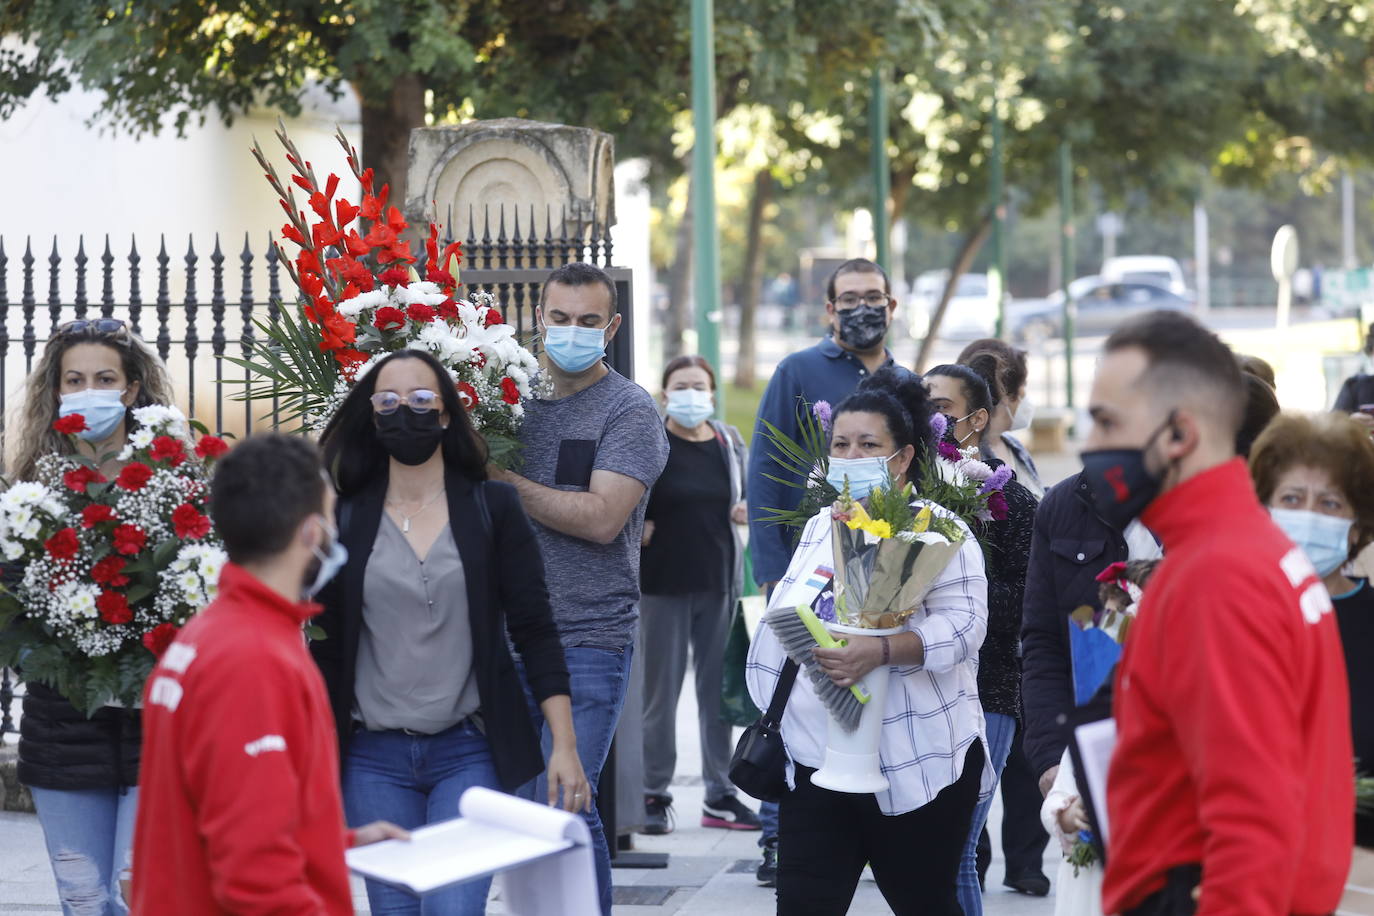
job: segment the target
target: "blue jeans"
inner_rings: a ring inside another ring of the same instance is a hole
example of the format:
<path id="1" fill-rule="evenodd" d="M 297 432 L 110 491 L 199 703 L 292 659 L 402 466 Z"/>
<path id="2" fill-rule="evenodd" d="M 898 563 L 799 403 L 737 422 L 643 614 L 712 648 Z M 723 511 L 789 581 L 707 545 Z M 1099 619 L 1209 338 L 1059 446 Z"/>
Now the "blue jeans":
<path id="1" fill-rule="evenodd" d="M 979 837 L 988 817 L 996 792 L 994 787 L 994 791 L 986 800 L 979 803 L 975 809 L 960 864 L 957 889 L 958 899 L 965 916 L 982 916 L 982 893 L 976 869 L 976 849 Z M 994 769 L 999 780 L 1006 763 L 1016 731 L 1017 725 L 1015 717 L 994 713 L 985 713 L 988 744 Z"/>
<path id="2" fill-rule="evenodd" d="M 573 722 L 576 733 L 578 755 L 594 796 L 592 810 L 583 816 L 591 833 L 599 897 L 603 916 L 610 916 L 612 904 L 610 853 L 596 800 L 601 771 L 606 761 L 624 702 L 633 656 L 633 643 L 620 650 L 583 646 L 564 649 L 565 659 L 569 670 Z M 546 727 L 542 713 L 530 695 L 531 716 L 541 735 L 542 748 L 546 761 L 552 750 L 552 735 Z M 541 803 L 547 803 L 547 774 L 542 774 L 518 792 L 522 797 Z"/>
<path id="3" fill-rule="evenodd" d="M 779 802 L 761 802 L 758 813 L 762 826 L 762 831 L 759 841 L 760 848 L 777 840 L 779 828 Z"/>
<path id="4" fill-rule="evenodd" d="M 459 798 L 469 787 L 480 786 L 499 790 L 500 786 L 486 737 L 468 719 L 436 735 L 413 735 L 400 731 L 356 731 L 351 738 L 342 769 L 344 803 L 349 823 L 357 827 L 382 819 L 409 829 L 459 817 Z M 485 913 L 491 877 L 457 885 L 422 898 L 373 881 L 365 883 L 371 911 L 375 916 L 475 916 Z"/>
<path id="5" fill-rule="evenodd" d="M 128 913 L 119 884 L 121 878 L 128 879 L 138 792 L 138 787 L 79 790 L 58 790 L 30 787 L 55 877 L 64 916 L 123 916 Z"/>

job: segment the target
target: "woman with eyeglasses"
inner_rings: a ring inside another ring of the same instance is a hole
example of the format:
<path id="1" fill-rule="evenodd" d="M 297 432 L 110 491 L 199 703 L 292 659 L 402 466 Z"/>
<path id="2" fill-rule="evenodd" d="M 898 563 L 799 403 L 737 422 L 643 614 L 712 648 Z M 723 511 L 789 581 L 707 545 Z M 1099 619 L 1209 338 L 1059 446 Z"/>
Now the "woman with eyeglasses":
<path id="1" fill-rule="evenodd" d="M 126 914 L 123 887 L 129 876 L 131 843 L 137 799 L 142 717 L 139 710 L 107 705 L 89 717 L 49 685 L 27 680 L 18 753 L 18 780 L 30 789 L 43 831 L 64 914 Z M 34 480 L 39 460 L 48 454 L 79 454 L 94 460 L 121 452 L 128 436 L 133 408 L 172 404 L 172 384 L 159 357 L 119 319 L 75 320 L 57 328 L 27 382 L 10 463 L 15 481 Z M 87 424 L 76 445 L 52 429 L 55 420 L 73 413 L 81 413 Z M 100 469 L 109 480 L 118 475 L 122 462 L 108 457 Z M 6 568 L 6 578 L 22 573 Z"/>
<path id="2" fill-rule="evenodd" d="M 544 759 L 508 644 L 522 656 L 529 684 L 554 736 L 548 767 L 549 803 L 573 812 L 588 809 L 592 798 L 576 749 L 569 694 L 569 677 L 545 586 L 543 561 L 531 525 L 512 486 L 486 479 L 487 447 L 467 416 L 448 371 L 429 354 L 404 349 L 387 356 L 358 380 L 323 432 L 321 446 L 338 491 L 337 528 L 348 558 L 319 597 L 325 609 L 316 620 L 326 636 L 310 645 L 328 687 L 340 739 L 344 804 L 350 822 L 389 821 L 408 829 L 456 817 L 460 795 L 473 785 L 513 792 L 544 770 Z M 461 916 L 484 913 L 490 879 L 471 882 L 425 897 L 425 916 Z M 370 880 L 366 889 L 373 914 L 421 914 L 420 899 Z"/>
<path id="3" fill-rule="evenodd" d="M 1014 473 L 1002 491 L 1007 504 L 1007 518 L 978 524 L 973 531 L 985 548 L 987 581 L 988 628 L 979 656 L 977 687 L 986 722 L 989 757 L 999 780 L 1005 767 L 1021 715 L 1021 681 L 1020 638 L 1022 606 L 1037 499 L 1018 481 Z M 980 458 L 995 470 L 1004 464 L 989 447 L 994 438 L 990 421 L 1007 395 L 1000 386 L 1001 366 L 996 357 L 985 352 L 970 359 L 973 366 L 950 364 L 934 367 L 924 375 L 935 408 L 950 417 L 948 434 L 965 449 L 978 449 Z M 976 846 L 993 802 L 990 796 L 981 801 L 975 812 L 960 864 L 959 901 L 965 916 L 981 916 L 981 889 L 976 870 Z"/>

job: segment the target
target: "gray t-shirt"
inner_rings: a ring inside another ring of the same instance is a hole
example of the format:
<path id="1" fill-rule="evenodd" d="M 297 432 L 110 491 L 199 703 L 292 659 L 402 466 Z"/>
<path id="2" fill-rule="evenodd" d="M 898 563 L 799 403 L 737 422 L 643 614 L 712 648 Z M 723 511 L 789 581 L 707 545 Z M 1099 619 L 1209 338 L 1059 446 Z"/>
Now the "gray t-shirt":
<path id="1" fill-rule="evenodd" d="M 558 400 L 530 400 L 521 430 L 524 452 L 523 476 L 542 485 L 565 491 L 587 491 L 593 470 L 605 470 L 635 479 L 644 485 L 645 493 L 614 542 L 604 545 L 567 535 L 535 523 L 544 562 L 554 616 L 564 647 L 587 646 L 619 648 L 631 643 L 636 628 L 639 587 L 640 542 L 648 494 L 666 464 L 668 444 L 661 417 L 647 391 L 612 369 L 603 379 L 575 394 Z"/>

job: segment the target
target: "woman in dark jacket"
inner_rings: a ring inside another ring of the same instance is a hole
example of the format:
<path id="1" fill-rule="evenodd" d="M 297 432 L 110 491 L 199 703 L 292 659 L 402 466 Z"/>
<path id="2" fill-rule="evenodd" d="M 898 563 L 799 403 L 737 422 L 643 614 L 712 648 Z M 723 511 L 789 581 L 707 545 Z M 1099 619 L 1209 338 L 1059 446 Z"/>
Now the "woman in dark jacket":
<path id="1" fill-rule="evenodd" d="M 141 724 L 140 710 L 106 705 L 89 717 L 50 685 L 28 680 L 23 701 L 17 779 L 31 791 L 43 830 L 64 914 L 127 914 L 122 885 L 127 879 L 137 798 Z M 51 428 L 58 417 L 80 412 L 88 424 L 75 451 L 93 460 L 105 459 L 100 471 L 113 480 L 123 465 L 115 456 L 126 445 L 132 409 L 172 403 L 172 387 L 165 367 L 154 352 L 118 318 L 69 321 L 56 329 L 29 381 L 14 457 L 15 480 L 34 480 L 38 459 L 50 453 L 73 454 L 72 442 Z"/>
<path id="2" fill-rule="evenodd" d="M 1037 504 L 1031 492 L 1015 480 L 1015 472 L 1003 491 L 1010 512 L 1005 520 L 982 523 L 975 532 L 984 546 L 987 559 L 988 632 L 979 653 L 978 690 L 986 721 L 989 755 L 999 779 L 1005 766 L 1020 716 L 1020 680 L 1019 637 L 1031 531 Z M 989 436 L 990 420 L 1002 396 L 989 386 L 989 377 L 995 386 L 997 372 L 980 373 L 965 365 L 950 364 L 933 368 L 924 376 L 936 409 L 950 417 L 949 434 L 965 448 L 979 447 L 982 460 L 995 469 L 1005 464 L 985 449 L 984 438 Z M 976 870 L 976 845 L 992 804 L 989 796 L 976 808 L 962 859 L 959 878 L 959 901 L 966 916 L 981 915 L 981 892 Z"/>
<path id="3" fill-rule="evenodd" d="M 387 356 L 358 381 L 326 428 L 321 445 L 339 491 L 337 525 L 350 559 L 322 594 L 324 639 L 311 643 L 326 682 L 340 736 L 344 804 L 351 823 L 388 820 L 408 829 L 457 816 L 460 794 L 474 785 L 512 792 L 543 770 L 543 756 L 506 638 L 521 653 L 533 692 L 554 735 L 549 767 L 550 802 L 571 811 L 588 808 L 592 796 L 576 752 L 566 668 L 546 589 L 542 559 L 531 526 L 512 487 L 485 479 L 486 447 L 470 422 L 447 371 L 428 354 L 407 349 Z M 489 881 L 478 880 L 425 898 L 425 914 L 484 913 Z M 374 882 L 367 883 L 373 913 L 421 913 L 419 899 Z"/>

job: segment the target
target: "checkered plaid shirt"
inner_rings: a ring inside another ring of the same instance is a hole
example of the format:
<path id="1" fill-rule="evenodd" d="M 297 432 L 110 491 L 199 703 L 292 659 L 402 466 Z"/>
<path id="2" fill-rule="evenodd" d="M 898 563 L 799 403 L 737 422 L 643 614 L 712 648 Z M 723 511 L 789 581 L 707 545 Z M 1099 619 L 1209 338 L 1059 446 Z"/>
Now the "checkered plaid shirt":
<path id="1" fill-rule="evenodd" d="M 937 578 L 906 626 L 922 638 L 926 660 L 921 666 L 893 666 L 880 744 L 880 765 L 891 786 L 876 797 L 883 814 L 898 815 L 920 808 L 960 777 L 966 751 L 976 737 L 986 742 L 984 718 L 977 692 L 978 650 L 986 634 L 987 618 L 985 565 L 980 545 L 970 531 L 961 549 Z M 829 509 L 809 520 L 783 579 L 775 589 L 768 607 L 810 605 L 834 574 Z M 782 735 L 791 761 L 817 769 L 823 762 L 829 716 L 806 676 L 798 676 L 783 716 Z M 769 626 L 761 625 L 751 646 L 746 669 L 746 683 L 755 704 L 766 710 L 787 657 Z M 988 754 L 979 795 L 990 795 L 996 780 Z M 950 514 L 935 504 L 916 501 L 945 515 Z"/>

